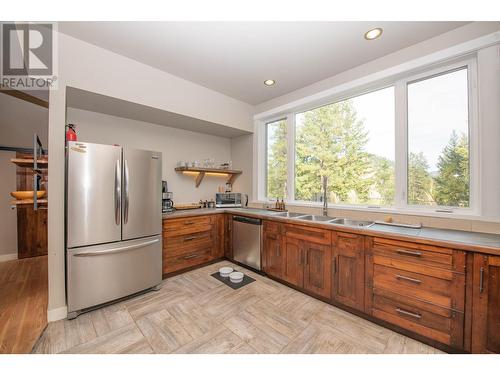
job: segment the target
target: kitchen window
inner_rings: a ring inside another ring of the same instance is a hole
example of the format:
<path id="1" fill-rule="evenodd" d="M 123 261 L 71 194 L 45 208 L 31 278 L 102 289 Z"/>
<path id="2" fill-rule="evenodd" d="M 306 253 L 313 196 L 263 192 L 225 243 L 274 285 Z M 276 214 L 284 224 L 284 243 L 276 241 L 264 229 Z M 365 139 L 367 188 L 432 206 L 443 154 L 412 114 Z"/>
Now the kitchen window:
<path id="1" fill-rule="evenodd" d="M 394 88 L 393 86 L 376 91 L 371 92 L 304 112 L 295 114 L 295 199 L 301 201 L 310 201 L 317 202 L 322 200 L 322 176 L 328 177 L 328 202 L 342 204 L 388 206 L 393 206 L 395 191 L 395 133 Z"/>
<path id="2" fill-rule="evenodd" d="M 269 198 L 286 198 L 287 167 L 287 124 L 285 118 L 277 121 L 271 122 L 266 124 L 266 196 Z"/>
<path id="3" fill-rule="evenodd" d="M 461 69 L 449 72 L 433 77 L 407 83 L 408 114 L 408 205 L 463 207 L 470 207 L 469 138 L 468 83 L 468 73 L 466 67 Z"/>
<path id="4" fill-rule="evenodd" d="M 477 214 L 478 200 L 477 192 L 478 168 L 475 112 L 476 94 L 475 83 L 476 67 L 475 60 L 470 59 L 424 71 L 418 74 L 385 81 L 377 87 L 376 81 L 361 90 L 351 89 L 328 104 L 284 114 L 278 119 L 265 123 L 265 137 L 259 137 L 259 144 L 265 144 L 265 160 L 259 158 L 258 181 L 266 181 L 259 188 L 259 200 L 264 201 L 284 197 L 291 203 L 318 206 L 323 199 L 321 177 L 328 177 L 328 200 L 331 205 L 340 207 L 377 208 L 418 212 L 450 212 L 466 214 Z"/>

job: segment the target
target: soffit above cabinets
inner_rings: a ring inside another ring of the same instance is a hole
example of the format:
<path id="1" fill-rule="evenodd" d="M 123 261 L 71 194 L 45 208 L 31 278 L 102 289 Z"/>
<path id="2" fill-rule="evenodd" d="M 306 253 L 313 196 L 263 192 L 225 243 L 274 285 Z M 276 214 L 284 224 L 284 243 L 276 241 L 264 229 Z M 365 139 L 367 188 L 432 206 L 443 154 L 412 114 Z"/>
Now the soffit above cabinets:
<path id="1" fill-rule="evenodd" d="M 120 99 L 71 87 L 67 87 L 67 107 L 80 109 L 150 123 L 201 133 L 228 138 L 232 138 L 252 133 L 242 130 L 219 124 L 175 113 Z"/>

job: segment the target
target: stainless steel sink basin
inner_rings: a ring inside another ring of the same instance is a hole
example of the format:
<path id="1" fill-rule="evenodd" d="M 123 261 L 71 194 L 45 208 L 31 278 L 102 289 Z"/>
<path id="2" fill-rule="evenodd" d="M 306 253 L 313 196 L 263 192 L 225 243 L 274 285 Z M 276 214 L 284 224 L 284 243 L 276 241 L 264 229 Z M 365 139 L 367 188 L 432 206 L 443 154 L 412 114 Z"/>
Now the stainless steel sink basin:
<path id="1" fill-rule="evenodd" d="M 305 215 L 297 217 L 297 219 L 302 220 L 320 222 L 330 222 L 335 219 L 334 218 L 326 216 L 310 215 Z"/>
<path id="2" fill-rule="evenodd" d="M 305 214 L 290 212 L 281 212 L 273 214 L 274 217 L 294 218 L 298 218 L 306 215 L 303 215 Z"/>
<path id="3" fill-rule="evenodd" d="M 354 220 L 345 218 L 339 218 L 329 221 L 333 224 L 350 226 L 355 227 L 369 227 L 371 226 L 375 223 L 371 221 Z"/>

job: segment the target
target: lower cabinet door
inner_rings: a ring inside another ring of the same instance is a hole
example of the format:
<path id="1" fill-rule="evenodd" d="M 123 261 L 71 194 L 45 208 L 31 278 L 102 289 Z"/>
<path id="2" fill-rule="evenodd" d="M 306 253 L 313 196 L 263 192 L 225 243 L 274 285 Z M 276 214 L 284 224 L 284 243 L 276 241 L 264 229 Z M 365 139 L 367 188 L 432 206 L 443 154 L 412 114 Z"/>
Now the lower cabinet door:
<path id="1" fill-rule="evenodd" d="M 303 287 L 308 291 L 317 295 L 327 298 L 331 298 L 331 245 L 324 245 L 308 242 L 302 242 L 302 246 L 304 254 L 304 283 Z"/>
<path id="2" fill-rule="evenodd" d="M 332 297 L 334 301 L 359 310 L 364 311 L 365 266 L 364 255 L 364 237 L 359 235 L 338 232 L 333 234 L 333 245 L 332 249 L 333 255 L 333 290 Z"/>
<path id="3" fill-rule="evenodd" d="M 284 246 L 284 255 L 283 274 L 282 278 L 289 283 L 299 287 L 303 287 L 304 275 L 304 271 L 303 260 L 304 256 L 303 251 L 300 240 L 293 238 L 285 237 Z"/>
<path id="4" fill-rule="evenodd" d="M 264 245 L 265 269 L 264 269 L 266 273 L 277 278 L 282 278 L 283 272 L 283 250 L 281 244 L 281 236 L 277 234 L 271 233 L 266 233 L 264 236 Z"/>
<path id="5" fill-rule="evenodd" d="M 500 353 L 500 257 L 480 254 L 474 254 L 473 295 L 472 339 L 472 353 Z"/>

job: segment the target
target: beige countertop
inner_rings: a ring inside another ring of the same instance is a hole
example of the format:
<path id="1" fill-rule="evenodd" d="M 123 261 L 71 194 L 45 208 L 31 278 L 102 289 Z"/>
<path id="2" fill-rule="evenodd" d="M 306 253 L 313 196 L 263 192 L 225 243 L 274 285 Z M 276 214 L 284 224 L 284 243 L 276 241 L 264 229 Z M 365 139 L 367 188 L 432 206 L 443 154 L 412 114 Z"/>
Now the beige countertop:
<path id="1" fill-rule="evenodd" d="M 398 227 L 376 224 L 367 228 L 361 228 L 322 222 L 313 222 L 296 219 L 291 219 L 273 216 L 277 213 L 275 212 L 262 209 L 246 208 L 227 208 L 223 209 L 199 209 L 178 211 L 163 214 L 163 219 L 169 219 L 216 214 L 226 213 L 290 223 L 307 226 L 318 227 L 333 230 L 398 239 L 405 239 L 419 243 L 446 246 L 461 250 L 478 251 L 500 256 L 500 235 L 484 233 L 424 227 L 420 229 L 415 229 Z"/>

